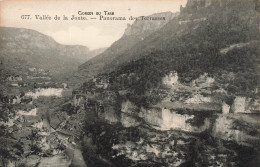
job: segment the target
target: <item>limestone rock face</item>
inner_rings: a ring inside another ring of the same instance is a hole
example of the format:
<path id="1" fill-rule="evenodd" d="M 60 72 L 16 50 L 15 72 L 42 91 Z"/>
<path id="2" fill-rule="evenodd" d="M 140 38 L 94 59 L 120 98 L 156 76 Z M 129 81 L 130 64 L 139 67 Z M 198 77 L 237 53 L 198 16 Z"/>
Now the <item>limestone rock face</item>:
<path id="1" fill-rule="evenodd" d="M 163 109 L 162 112 L 162 126 L 161 124 L 162 129 L 167 129 L 165 130 L 174 129 L 180 129 L 185 131 L 189 131 L 192 127 L 187 123 L 185 122 L 189 119 L 191 119 L 195 116 L 191 116 L 184 114 L 185 115 L 178 114 L 174 112 L 172 112 L 168 109 Z"/>
<path id="2" fill-rule="evenodd" d="M 178 76 L 177 72 L 170 72 L 170 74 L 165 76 L 162 80 L 164 84 L 168 86 L 172 86 L 177 83 L 178 83 Z"/>
<path id="3" fill-rule="evenodd" d="M 232 111 L 235 113 L 241 113 L 245 112 L 246 98 L 244 97 L 236 97 L 232 106 Z"/>
<path id="4" fill-rule="evenodd" d="M 229 115 L 221 115 L 216 119 L 215 124 L 212 130 L 212 136 L 217 138 L 221 138 L 223 140 L 229 141 L 233 141 L 243 145 L 249 145 L 257 141 L 259 141 L 259 134 L 257 129 L 258 125 L 258 119 L 251 115 L 243 115 L 243 116 L 235 114 L 231 114 Z"/>
<path id="5" fill-rule="evenodd" d="M 224 102 L 222 104 L 222 113 L 224 114 L 228 114 L 230 111 L 230 106 Z"/>
<path id="6" fill-rule="evenodd" d="M 203 7 L 207 7 L 213 4 L 214 3 L 218 3 L 216 4 L 222 5 L 227 2 L 236 1 L 234 0 L 188 0 L 187 3 L 186 7 L 196 7 L 198 9 Z"/>
<path id="7" fill-rule="evenodd" d="M 37 99 L 40 96 L 52 96 L 61 97 L 62 95 L 62 93 L 63 89 L 61 88 L 46 88 L 48 89 L 40 88 L 42 89 L 38 89 L 34 92 L 28 92 L 24 95 L 30 97 Z"/>
<path id="8" fill-rule="evenodd" d="M 139 113 L 139 117 L 143 118 L 144 120 L 152 125 L 154 125 L 158 126 L 162 124 L 161 114 L 161 110 L 160 108 L 156 108 L 146 109 L 148 110 L 141 108 L 141 111 Z"/>
<path id="9" fill-rule="evenodd" d="M 250 105 L 251 99 L 249 98 L 237 96 L 234 101 L 231 107 L 231 112 L 234 113 L 251 113 L 250 109 Z"/>
<path id="10" fill-rule="evenodd" d="M 138 113 L 138 109 L 137 106 L 136 106 L 131 102 L 128 100 L 124 102 L 122 102 L 121 107 L 121 111 L 125 113 L 132 114 L 136 113 L 137 111 Z"/>
<path id="11" fill-rule="evenodd" d="M 140 125 L 140 122 L 134 117 L 130 115 L 123 113 L 121 113 L 121 122 L 124 127 L 134 127 Z"/>
<path id="12" fill-rule="evenodd" d="M 206 119 L 205 119 L 203 125 L 198 127 L 194 126 L 192 126 L 188 121 L 194 119 L 195 115 L 180 114 L 174 111 L 172 111 L 166 108 L 152 108 L 148 110 L 142 109 L 140 110 L 139 117 L 143 119 L 144 119 L 145 122 L 156 127 L 157 129 L 162 130 L 170 130 L 172 129 L 186 131 L 190 131 L 199 132 L 207 129 L 210 125 L 210 120 Z"/>
<path id="13" fill-rule="evenodd" d="M 186 104 L 195 104 L 208 103 L 212 102 L 212 101 L 211 97 L 205 97 L 201 95 L 194 95 L 194 96 L 190 98 L 185 101 Z"/>
<path id="14" fill-rule="evenodd" d="M 137 18 L 140 20 L 136 20 L 131 26 L 129 23 L 125 31 L 124 35 L 127 36 L 133 35 L 137 36 L 142 35 L 145 33 L 159 29 L 165 25 L 170 20 L 177 15 L 170 12 L 162 12 L 164 13 L 159 13 L 148 16 L 146 17 L 165 17 L 165 20 L 158 20 L 154 21 L 146 20 L 142 20 L 142 17 Z"/>

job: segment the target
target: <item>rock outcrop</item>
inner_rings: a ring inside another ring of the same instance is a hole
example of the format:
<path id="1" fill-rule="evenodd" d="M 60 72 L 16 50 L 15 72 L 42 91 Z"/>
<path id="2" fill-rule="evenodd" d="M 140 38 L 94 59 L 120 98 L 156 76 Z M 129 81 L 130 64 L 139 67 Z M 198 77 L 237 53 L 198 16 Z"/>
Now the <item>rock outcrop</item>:
<path id="1" fill-rule="evenodd" d="M 228 114 L 230 111 L 230 106 L 224 102 L 222 104 L 222 113 L 224 114 Z"/>
<path id="2" fill-rule="evenodd" d="M 231 106 L 230 112 L 235 113 L 260 113 L 258 112 L 259 108 L 259 104 L 254 105 L 253 102 L 253 100 L 254 99 L 245 97 L 237 96 L 234 100 L 233 104 Z"/>
<path id="3" fill-rule="evenodd" d="M 211 133 L 214 137 L 222 139 L 228 141 L 232 141 L 242 145 L 251 146 L 256 144 L 259 139 L 259 133 L 256 132 L 259 126 L 257 122 L 257 118 L 252 118 L 255 116 L 249 115 L 244 115 L 243 117 L 235 115 L 219 115 L 217 119 L 216 120 Z"/>
<path id="4" fill-rule="evenodd" d="M 28 92 L 24 95 L 30 97 L 31 97 L 36 99 L 41 96 L 54 96 L 61 97 L 62 95 L 62 93 L 63 89 L 61 88 L 49 88 L 45 89 L 41 88 L 43 89 L 36 89 L 35 92 Z"/>
<path id="5" fill-rule="evenodd" d="M 151 17 L 149 18 L 155 17 L 160 18 L 164 18 L 166 19 L 156 20 L 152 20 L 154 21 L 148 20 L 142 20 L 142 18 L 143 16 L 137 18 L 137 19 L 132 25 L 128 24 L 124 34 L 124 36 L 139 36 L 141 39 L 146 37 L 145 34 L 148 33 L 154 32 L 155 30 L 159 29 L 164 26 L 167 22 L 173 18 L 178 15 L 178 13 L 174 14 L 170 12 L 164 12 L 162 13 L 158 13 L 147 16 L 145 16 L 146 17 Z"/>
<path id="6" fill-rule="evenodd" d="M 177 72 L 170 72 L 169 74 L 165 76 L 162 80 L 163 84 L 168 85 L 166 86 L 172 87 L 173 85 L 178 83 L 178 76 Z"/>

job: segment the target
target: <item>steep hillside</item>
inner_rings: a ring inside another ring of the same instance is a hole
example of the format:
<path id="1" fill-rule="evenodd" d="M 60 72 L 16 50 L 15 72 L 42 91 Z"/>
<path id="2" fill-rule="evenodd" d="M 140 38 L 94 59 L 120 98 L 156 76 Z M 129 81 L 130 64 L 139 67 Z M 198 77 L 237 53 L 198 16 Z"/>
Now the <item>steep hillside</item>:
<path id="1" fill-rule="evenodd" d="M 214 47 L 216 52 L 221 49 L 239 43 L 244 43 L 259 39 L 259 12 L 257 12 L 257 4 L 254 0 L 248 1 L 227 1 L 223 0 L 201 1 L 197 1 L 189 0 L 186 7 L 181 9 L 181 13 L 177 16 L 172 18 L 167 24 L 162 24 L 147 35 L 143 36 L 139 33 L 143 31 L 143 26 L 148 24 L 141 21 L 137 21 L 131 26 L 127 28 L 123 37 L 115 43 L 102 54 L 90 60 L 79 67 L 80 73 L 103 72 L 112 71 L 118 67 L 145 56 L 150 56 L 154 54 L 158 57 L 165 53 L 172 58 L 182 54 L 182 57 L 185 57 L 182 52 L 188 53 L 193 55 L 193 57 L 200 55 L 206 50 L 210 50 Z"/>
<path id="2" fill-rule="evenodd" d="M 255 89 L 258 83 L 259 45 L 260 36 L 259 31 L 259 14 L 255 9 L 255 1 L 223 1 L 208 1 L 212 3 L 205 4 L 205 1 L 189 1 L 186 8 L 184 8 L 179 16 L 173 19 L 163 27 L 136 45 L 130 50 L 125 52 L 114 61 L 105 65 L 104 69 L 108 71 L 115 68 L 118 63 L 121 67 L 113 75 L 117 76 L 121 74 L 129 74 L 134 73 L 137 79 L 136 83 L 127 86 L 136 87 L 135 91 L 142 94 L 149 87 L 158 86 L 163 76 L 171 71 L 177 71 L 181 81 L 190 81 L 196 78 L 205 72 L 209 73 L 216 76 L 222 72 L 227 71 L 236 73 L 238 82 L 234 83 L 236 88 L 232 92 L 244 92 Z M 224 53 L 222 49 L 233 48 Z"/>
<path id="3" fill-rule="evenodd" d="M 173 18 L 177 16 L 179 14 L 174 14 L 170 12 L 166 12 L 162 13 L 159 13 L 148 16 L 149 17 L 164 17 L 167 19 L 165 20 L 159 20 L 155 21 L 145 20 L 146 21 L 140 20 L 136 20 L 132 25 L 128 25 L 123 36 L 117 41 L 112 44 L 106 51 L 90 60 L 80 66 L 79 65 L 79 70 L 82 75 L 87 74 L 85 73 L 92 74 L 96 74 L 99 72 L 103 71 L 104 66 L 111 63 L 114 64 L 117 59 L 128 51 L 138 43 L 141 42 L 150 35 L 154 32 L 162 27 L 166 24 Z"/>
<path id="4" fill-rule="evenodd" d="M 80 108 L 77 113 L 85 114 L 85 122 L 83 142 L 83 157 L 89 166 L 222 166 L 256 166 L 260 163 L 259 154 L 260 142 L 259 124 L 259 85 L 260 35 L 259 28 L 260 18 L 257 4 L 255 0 L 188 0 L 186 7 L 181 9 L 180 15 L 174 18 L 165 25 L 113 59 L 101 65 L 100 74 L 83 84 L 81 88 L 74 91 L 72 105 L 74 109 Z M 127 34 L 133 34 L 127 30 Z"/>
<path id="5" fill-rule="evenodd" d="M 196 2 L 190 1 L 187 7 L 183 9 L 180 15 L 172 20 L 162 28 L 138 44 L 129 51 L 123 54 L 111 64 L 106 64 L 106 70 L 114 68 L 114 64 L 121 64 L 132 59 L 137 59 L 145 55 L 150 55 L 155 52 L 169 53 L 172 56 L 177 55 L 176 50 L 180 50 L 180 48 L 188 49 L 187 52 L 193 48 L 195 50 L 190 54 L 198 55 L 202 48 L 213 46 L 217 50 L 228 46 L 234 44 L 242 42 L 247 42 L 251 40 L 259 39 L 258 32 L 259 16 L 255 9 L 254 2 L 246 1 L 209 1 L 213 3 L 203 4 L 207 1 Z"/>
<path id="6" fill-rule="evenodd" d="M 0 129 L 0 166 L 110 166 L 119 167 L 126 166 L 147 167 L 158 166 L 162 167 L 207 166 L 258 166 L 260 159 L 260 103 L 259 68 L 260 38 L 259 25 L 260 21 L 258 1 L 236 0 L 188 0 L 186 7 L 181 9 L 180 14 L 164 24 L 137 22 L 127 28 L 124 36 L 96 58 L 81 66 L 79 72 L 72 77 L 65 73 L 71 82 L 79 83 L 94 70 L 91 75 L 99 73 L 76 89 L 67 83 L 53 81 L 48 71 L 39 68 L 35 69 L 34 66 L 53 67 L 52 72 L 70 68 L 66 66 L 68 56 L 62 54 L 55 42 L 46 38 L 41 42 L 40 38 L 22 47 L 24 42 L 5 42 L 4 57 L 1 61 L 0 69 L 1 75 L 6 68 L 17 72 L 4 78 L 0 75 L 0 88 L 1 84 L 7 88 L 0 91 Z M 51 60 L 54 64 L 40 64 L 48 61 L 43 58 Z M 21 68 L 26 68 L 27 72 L 22 72 Z"/>
<path id="7" fill-rule="evenodd" d="M 2 65 L 6 67 L 5 69 L 13 70 L 15 66 L 19 74 L 19 71 L 24 72 L 24 69 L 28 69 L 30 67 L 42 68 L 42 69 L 50 71 L 50 73 L 54 75 L 58 75 L 69 72 L 76 69 L 80 62 L 87 60 L 94 55 L 89 55 L 90 52 L 88 48 L 84 46 L 75 45 L 62 45 L 58 43 L 50 37 L 33 30 L 18 28 L 0 27 L 0 45 L 1 53 L 0 58 Z"/>

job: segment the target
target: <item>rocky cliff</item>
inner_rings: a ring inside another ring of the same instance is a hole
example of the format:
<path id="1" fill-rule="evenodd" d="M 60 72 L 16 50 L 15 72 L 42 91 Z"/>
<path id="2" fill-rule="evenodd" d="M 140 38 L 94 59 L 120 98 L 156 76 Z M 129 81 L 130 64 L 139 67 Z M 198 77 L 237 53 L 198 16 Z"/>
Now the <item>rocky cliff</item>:
<path id="1" fill-rule="evenodd" d="M 143 17 L 145 16 L 138 17 L 136 21 L 135 20 L 133 24 L 128 24 L 123 36 L 136 36 L 140 38 L 140 39 L 144 39 L 146 36 L 146 34 L 149 34 L 163 27 L 168 21 L 172 19 L 178 15 L 178 13 L 166 12 L 162 13 L 158 13 L 147 16 L 144 17 L 151 18 L 166 18 L 164 19 L 154 21 L 148 20 L 143 20 Z"/>
<path id="2" fill-rule="evenodd" d="M 91 138 L 96 145 L 95 157 L 103 156 L 116 166 L 123 164 L 130 166 L 134 164 L 139 166 L 245 166 L 249 163 L 254 166 L 259 162 L 259 143 L 260 139 L 259 126 L 259 103 L 258 99 L 259 75 L 259 50 L 257 45 L 260 39 L 259 28 L 260 17 L 256 10 L 254 1 L 214 0 L 189 0 L 186 7 L 181 9 L 181 13 L 162 27 L 134 45 L 131 49 L 124 50 L 122 55 L 115 60 L 106 65 L 102 64 L 101 68 L 112 70 L 114 72 L 99 75 L 93 82 L 106 78 L 108 84 L 106 88 L 92 88 L 99 83 L 87 82 L 83 85 L 92 85 L 91 90 L 97 93 L 95 98 L 89 96 L 89 101 L 86 102 L 86 113 L 88 113 L 86 124 L 86 138 Z M 133 24 L 126 32 L 123 38 L 146 31 L 146 28 L 136 29 Z M 93 163 L 89 157 L 93 153 L 86 151 L 92 148 L 89 144 L 85 149 L 86 153 L 85 158 L 88 163 Z M 90 87 L 81 87 L 80 91 L 87 95 Z M 114 96 L 109 96 L 110 101 L 104 100 L 104 95 L 109 92 Z M 115 64 L 121 65 L 120 68 L 112 69 Z M 106 154 L 101 153 L 105 148 Z"/>
<path id="3" fill-rule="evenodd" d="M 63 97 L 63 90 L 55 89 L 27 91 L 24 96 L 36 97 L 28 101 L 29 104 L 19 106 L 23 99 L 19 99 L 17 94 L 13 97 L 1 98 L 3 103 L 9 107 L 1 105 L 10 120 L 6 119 L 2 120 L 1 124 L 8 126 L 11 133 L 1 133 L 6 135 L 0 142 L 3 152 L 9 151 L 14 160 L 36 165 L 42 157 L 40 166 L 53 165 L 73 166 L 72 162 L 90 166 L 204 166 L 257 166 L 259 162 L 259 145 L 260 141 L 259 122 L 258 78 L 259 55 L 258 42 L 248 42 L 259 40 L 259 15 L 255 10 L 253 1 L 205 1 L 190 0 L 181 13 L 163 26 L 150 24 L 147 28 L 142 24 L 137 22 L 128 28 L 125 35 L 103 54 L 120 56 L 109 65 L 117 63 L 122 67 L 110 73 L 97 75 L 74 91 L 72 97 Z M 225 53 L 220 50 L 241 44 L 249 43 L 241 47 L 233 47 Z M 135 34 L 141 37 L 146 31 L 148 36 L 143 39 L 137 38 Z M 45 120 L 39 114 L 47 111 Z M 154 26 L 160 29 L 153 32 L 149 30 Z M 5 82 L 12 82 L 17 79 L 11 77 Z M 79 152 L 77 146 L 81 146 L 83 158 Z M 105 67 L 104 60 L 97 69 Z M 129 62 L 128 56 L 137 60 Z M 52 97 L 37 98 L 52 94 Z M 36 144 L 31 146 L 29 138 Z M 73 159 L 73 155 L 77 155 L 80 159 Z M 42 128 L 47 121 L 48 128 Z M 66 152 L 70 157 L 62 156 Z M 8 110 L 14 106 L 13 112 Z M 28 70 L 35 71 L 35 67 Z M 36 110 L 34 105 L 39 105 Z M 8 147 L 4 147 L 7 142 Z"/>

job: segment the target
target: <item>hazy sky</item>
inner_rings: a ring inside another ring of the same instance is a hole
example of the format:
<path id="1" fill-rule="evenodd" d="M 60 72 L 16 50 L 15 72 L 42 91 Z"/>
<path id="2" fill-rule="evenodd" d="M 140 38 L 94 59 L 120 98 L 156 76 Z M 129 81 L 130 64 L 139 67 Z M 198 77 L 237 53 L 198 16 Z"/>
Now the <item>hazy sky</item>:
<path id="1" fill-rule="evenodd" d="M 40 32 L 51 36 L 58 42 L 64 44 L 73 44 L 84 45 L 92 49 L 110 46 L 113 42 L 119 39 L 123 34 L 128 23 L 133 23 L 127 19 L 131 16 L 137 17 L 140 16 L 146 16 L 155 13 L 170 11 L 173 12 L 178 12 L 180 8 L 180 5 L 185 6 L 187 0 L 129 0 L 115 1 L 117 0 L 103 1 L 96 1 L 92 0 L 84 1 L 62 1 L 54 0 L 42 1 L 36 0 L 2 1 L 0 0 L 0 10 L 1 14 L 0 22 L 1 26 L 11 27 L 28 28 L 36 30 Z M 102 12 L 103 16 L 105 11 L 109 11 L 114 12 L 114 17 L 125 16 L 127 20 L 125 21 L 101 21 L 97 15 L 96 17 L 96 12 Z M 94 17 L 98 19 L 92 20 L 71 20 L 70 19 L 72 15 L 79 16 L 77 11 L 94 12 L 94 16 L 85 16 L 89 18 Z M 52 20 L 36 20 L 35 15 L 48 15 L 52 17 Z M 59 20 L 59 21 L 53 19 L 55 15 L 61 16 L 66 15 L 70 20 Z M 21 15 L 30 15 L 31 19 L 29 20 L 25 20 L 21 19 Z"/>

